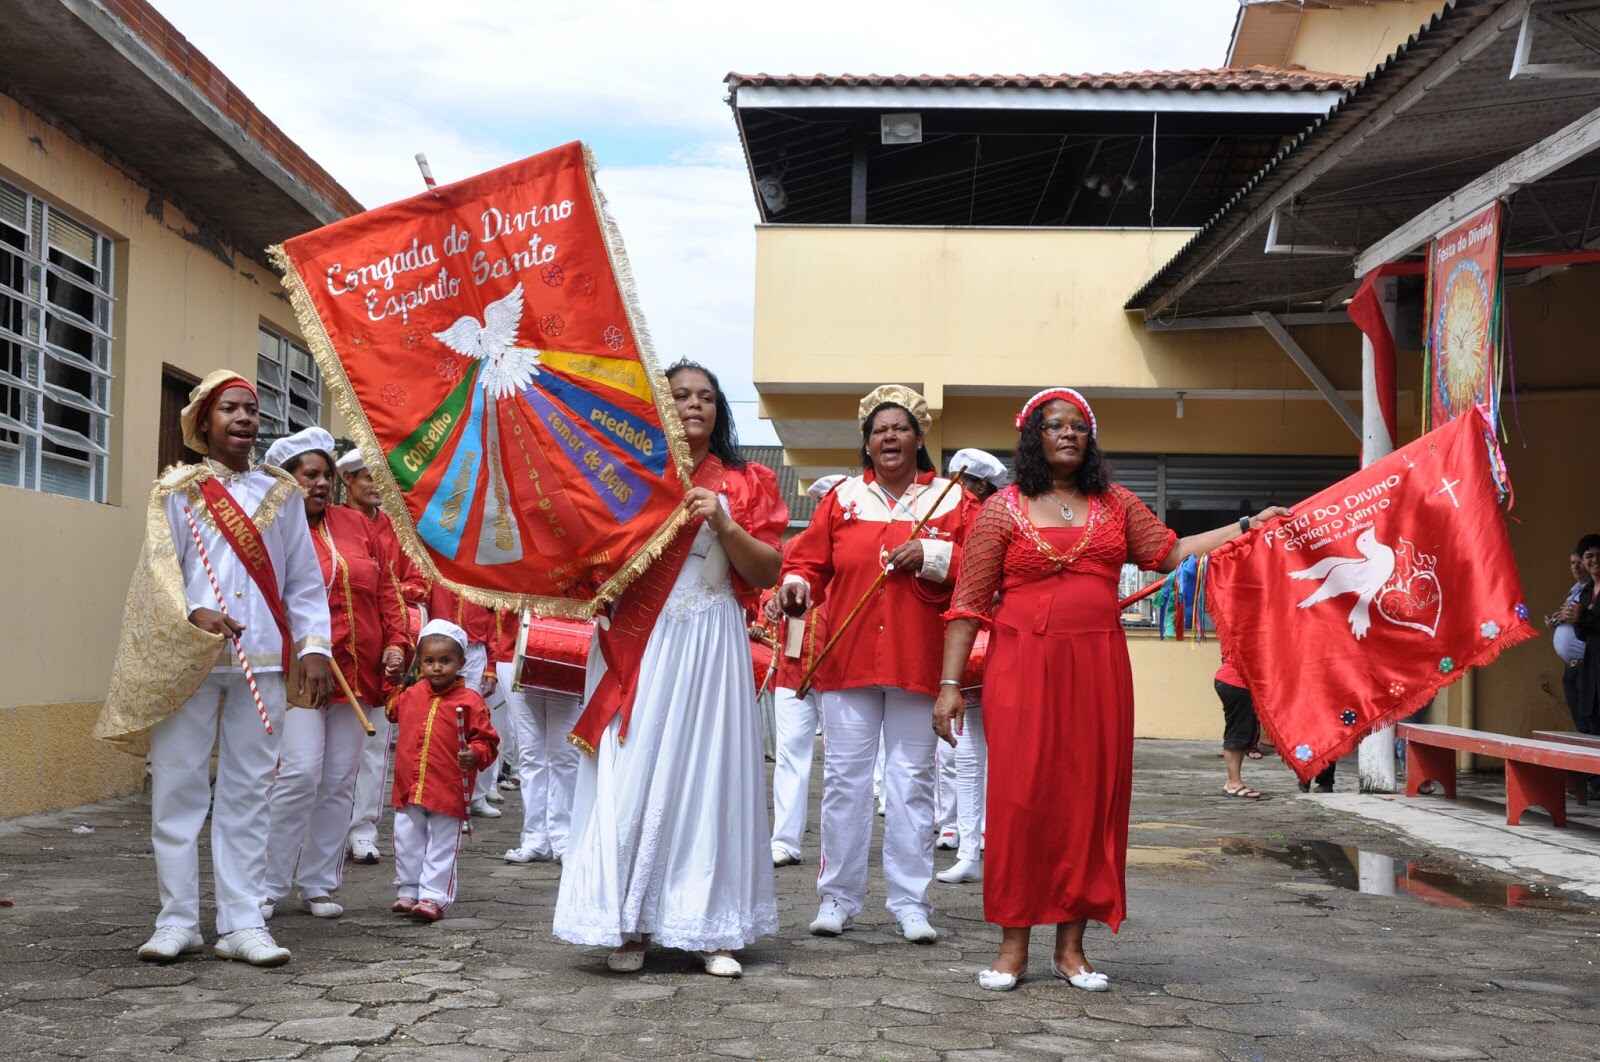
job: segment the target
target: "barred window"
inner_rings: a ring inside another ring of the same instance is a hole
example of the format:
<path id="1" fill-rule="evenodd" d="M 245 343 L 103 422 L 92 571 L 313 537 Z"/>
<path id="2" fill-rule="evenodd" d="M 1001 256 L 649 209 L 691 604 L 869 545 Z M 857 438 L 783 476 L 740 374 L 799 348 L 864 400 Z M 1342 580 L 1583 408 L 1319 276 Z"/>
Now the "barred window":
<path id="1" fill-rule="evenodd" d="M 257 379 L 261 418 L 261 435 L 264 439 L 280 437 L 322 423 L 322 382 L 320 373 L 310 353 L 298 342 L 263 325 L 259 327 Z"/>
<path id="2" fill-rule="evenodd" d="M 105 502 L 110 419 L 113 241 L 38 198 L 0 180 L 0 483 L 99 502 Z"/>

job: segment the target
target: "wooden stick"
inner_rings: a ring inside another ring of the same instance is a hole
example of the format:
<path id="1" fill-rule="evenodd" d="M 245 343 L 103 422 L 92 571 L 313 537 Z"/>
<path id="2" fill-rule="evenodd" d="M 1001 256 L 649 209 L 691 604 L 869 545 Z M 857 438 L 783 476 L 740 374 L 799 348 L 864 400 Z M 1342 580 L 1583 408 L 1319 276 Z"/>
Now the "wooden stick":
<path id="1" fill-rule="evenodd" d="M 365 713 L 358 699 L 352 690 L 334 657 L 331 654 L 328 658 L 334 676 L 341 690 L 346 697 L 357 716 L 358 720 L 369 737 L 375 734 L 375 729 Z"/>
<path id="2" fill-rule="evenodd" d="M 893 567 L 885 567 L 878 575 L 872 584 L 860 597 L 819 653 L 804 677 L 796 696 L 802 699 L 809 693 L 815 675 L 830 652 L 859 615 L 867 603 L 881 587 Z M 915 540 L 956 483 L 956 477 L 952 476 L 944 489 L 924 516 L 915 524 L 907 541 Z"/>
<path id="3" fill-rule="evenodd" d="M 1165 584 L 1166 580 L 1162 579 L 1151 583 L 1140 590 L 1119 601 L 1118 606 L 1119 612 L 1144 599 L 1151 596 L 1160 590 Z"/>

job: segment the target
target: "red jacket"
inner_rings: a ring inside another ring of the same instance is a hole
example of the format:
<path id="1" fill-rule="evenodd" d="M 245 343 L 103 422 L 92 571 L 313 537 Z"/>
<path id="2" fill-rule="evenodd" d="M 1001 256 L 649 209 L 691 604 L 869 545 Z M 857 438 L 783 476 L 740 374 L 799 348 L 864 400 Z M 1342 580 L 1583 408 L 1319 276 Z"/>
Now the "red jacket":
<path id="1" fill-rule="evenodd" d="M 437 582 L 431 585 L 427 606 L 430 619 L 443 619 L 462 627 L 471 643 L 482 644 L 490 648 L 493 662 L 492 650 L 497 641 L 497 629 L 496 612 L 469 601 Z"/>
<path id="2" fill-rule="evenodd" d="M 465 780 L 457 758 L 460 747 L 455 707 L 463 707 L 468 747 L 473 751 L 479 770 L 486 768 L 494 759 L 500 742 L 482 697 L 459 680 L 442 694 L 436 694 L 426 680 L 411 685 L 395 699 L 389 713 L 398 726 L 394 765 L 393 807 L 398 808 L 416 804 L 429 811 L 465 820 L 467 812 Z"/>
<path id="3" fill-rule="evenodd" d="M 406 618 L 399 598 L 386 590 L 388 553 L 375 525 L 357 510 L 331 506 L 310 533 L 328 596 L 334 659 L 357 696 L 369 705 L 383 701 L 382 652 L 389 647 L 411 648 Z M 342 704 L 346 699 L 336 683 L 331 700 Z"/>
<path id="4" fill-rule="evenodd" d="M 814 685 L 824 691 L 884 686 L 932 696 L 937 693 L 943 652 L 943 613 L 960 566 L 961 550 L 976 502 L 959 487 L 944 492 L 948 481 L 928 473 L 921 474 L 896 506 L 870 472 L 841 481 L 819 504 L 808 527 L 787 546 L 783 581 L 801 580 L 809 585 L 814 604 L 826 602 L 829 622 L 841 622 L 878 576 L 889 553 L 909 540 L 912 527 L 943 496 L 921 534 L 926 556 L 921 574 L 891 572 L 822 665 Z"/>

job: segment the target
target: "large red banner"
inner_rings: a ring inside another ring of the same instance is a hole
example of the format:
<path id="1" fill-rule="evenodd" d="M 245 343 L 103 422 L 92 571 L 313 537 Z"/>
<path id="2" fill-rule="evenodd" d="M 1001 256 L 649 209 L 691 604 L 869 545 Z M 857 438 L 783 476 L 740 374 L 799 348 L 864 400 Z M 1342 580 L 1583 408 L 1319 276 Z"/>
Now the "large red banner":
<path id="1" fill-rule="evenodd" d="M 1450 422 L 1293 508 L 1293 515 L 1214 550 L 1208 564 L 1207 599 L 1226 653 L 1247 680 L 1260 720 L 1298 777 L 1306 781 L 1351 750 L 1365 733 L 1424 707 L 1439 689 L 1533 635 L 1491 468 L 1500 466 L 1486 413 L 1476 406 Z"/>
<path id="2" fill-rule="evenodd" d="M 1498 201 L 1431 240 L 1428 248 L 1427 326 L 1426 340 L 1429 395 L 1424 408 L 1424 428 L 1440 426 L 1477 404 L 1488 406 L 1492 420 L 1498 423 L 1500 368 L 1501 255 L 1503 210 Z"/>
<path id="3" fill-rule="evenodd" d="M 587 151 L 575 142 L 467 180 L 337 222 L 272 249 L 310 346 L 374 478 L 405 549 L 428 571 L 480 603 L 583 617 L 618 594 L 676 528 L 687 480 L 687 447 L 631 295 L 631 280 L 619 235 L 605 211 Z"/>

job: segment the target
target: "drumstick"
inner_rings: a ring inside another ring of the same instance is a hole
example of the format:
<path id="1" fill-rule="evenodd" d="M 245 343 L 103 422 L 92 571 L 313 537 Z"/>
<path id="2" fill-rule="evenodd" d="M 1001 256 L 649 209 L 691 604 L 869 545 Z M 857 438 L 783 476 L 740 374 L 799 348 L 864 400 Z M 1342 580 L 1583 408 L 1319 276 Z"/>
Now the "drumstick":
<path id="1" fill-rule="evenodd" d="M 329 659 L 334 677 L 355 712 L 358 720 L 368 736 L 375 735 L 375 729 L 365 713 L 358 699 L 352 690 L 335 659 L 331 655 Z"/>
<path id="2" fill-rule="evenodd" d="M 847 614 L 841 623 L 819 653 L 804 677 L 800 687 L 796 692 L 797 697 L 803 699 L 810 691 L 814 676 L 830 652 L 858 616 L 867 603 L 882 585 L 893 566 L 884 568 Z M 926 514 L 915 524 L 907 541 L 915 540 L 957 482 L 953 476 Z"/>
<path id="3" fill-rule="evenodd" d="M 461 770 L 463 797 L 466 816 L 464 820 L 462 833 L 469 834 L 473 832 L 471 820 L 475 772 Z M 455 711 L 458 736 L 458 751 L 468 749 L 467 729 L 464 719 L 464 708 L 457 704 Z"/>

